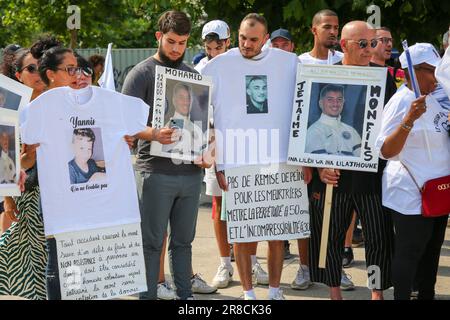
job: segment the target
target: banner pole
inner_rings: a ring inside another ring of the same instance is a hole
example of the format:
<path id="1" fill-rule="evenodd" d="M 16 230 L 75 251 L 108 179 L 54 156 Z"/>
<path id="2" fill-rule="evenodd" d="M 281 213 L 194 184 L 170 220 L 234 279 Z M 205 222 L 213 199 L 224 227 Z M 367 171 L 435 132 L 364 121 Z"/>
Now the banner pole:
<path id="1" fill-rule="evenodd" d="M 326 184 L 325 198 L 324 209 L 322 229 L 320 249 L 319 262 L 319 268 L 325 269 L 326 261 L 327 249 L 329 233 L 329 229 L 331 212 L 331 208 L 333 192 L 333 184 Z"/>

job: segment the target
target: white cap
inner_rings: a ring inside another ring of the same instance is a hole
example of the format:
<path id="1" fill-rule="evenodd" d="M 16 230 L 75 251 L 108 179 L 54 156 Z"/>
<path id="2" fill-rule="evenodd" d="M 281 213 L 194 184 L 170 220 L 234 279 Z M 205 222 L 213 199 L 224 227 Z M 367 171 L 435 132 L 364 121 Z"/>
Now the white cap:
<path id="1" fill-rule="evenodd" d="M 426 43 L 417 43 L 409 47 L 410 54 L 413 65 L 417 65 L 422 63 L 426 63 L 432 66 L 437 67 L 441 59 L 439 54 L 432 44 Z M 404 69 L 408 67 L 406 55 L 404 51 L 399 58 L 402 68 Z"/>
<path id="2" fill-rule="evenodd" d="M 202 39 L 205 39 L 206 35 L 211 34 L 209 33 L 214 33 L 218 35 L 220 40 L 228 39 L 230 36 L 230 30 L 228 24 L 221 20 L 212 20 L 205 24 L 202 30 Z"/>

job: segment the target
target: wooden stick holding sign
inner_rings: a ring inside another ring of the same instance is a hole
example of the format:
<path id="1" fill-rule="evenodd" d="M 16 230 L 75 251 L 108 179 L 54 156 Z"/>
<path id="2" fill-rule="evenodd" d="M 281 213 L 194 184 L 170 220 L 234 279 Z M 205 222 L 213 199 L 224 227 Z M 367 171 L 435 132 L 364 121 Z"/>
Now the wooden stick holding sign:
<path id="1" fill-rule="evenodd" d="M 331 213 L 331 208 L 333 193 L 333 184 L 326 184 L 325 198 L 324 209 L 322 229 L 321 240 L 319 260 L 319 268 L 325 269 L 327 252 L 328 239 L 329 235 L 329 229 Z"/>

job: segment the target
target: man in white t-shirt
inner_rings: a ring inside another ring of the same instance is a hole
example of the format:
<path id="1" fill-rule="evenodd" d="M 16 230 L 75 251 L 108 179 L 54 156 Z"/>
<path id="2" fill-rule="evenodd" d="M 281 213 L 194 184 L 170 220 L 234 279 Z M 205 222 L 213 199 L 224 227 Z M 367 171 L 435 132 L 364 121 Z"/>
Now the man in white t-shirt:
<path id="1" fill-rule="evenodd" d="M 194 68 L 200 73 L 208 61 L 212 59 L 216 56 L 222 53 L 226 52 L 230 45 L 230 29 L 226 22 L 219 20 L 212 20 L 205 24 L 202 30 L 202 38 L 204 45 L 204 49 L 206 53 L 206 57 L 200 60 L 198 64 Z"/>
<path id="2" fill-rule="evenodd" d="M 313 18 L 311 31 L 314 36 L 314 48 L 309 52 L 304 53 L 299 56 L 299 59 L 302 64 L 327 64 L 331 65 L 340 62 L 343 57 L 343 52 L 333 50 L 338 45 L 339 25 L 339 20 L 337 15 L 333 10 L 325 9 L 316 13 Z M 301 264 L 296 279 L 292 282 L 291 287 L 294 289 L 300 289 L 300 290 L 308 288 L 311 283 L 310 279 L 309 262 L 304 261 L 307 259 L 302 259 Z M 344 290 L 350 290 L 354 288 L 354 284 L 343 271 L 341 279 L 341 288 Z M 305 238 L 304 242 L 309 241 L 309 240 Z M 308 257 L 309 253 L 304 255 Z"/>
<path id="3" fill-rule="evenodd" d="M 339 22 L 337 14 L 330 10 L 326 9 L 318 12 L 314 15 L 312 23 L 311 31 L 314 36 L 314 48 L 309 52 L 304 53 L 299 56 L 300 62 L 304 64 L 334 64 L 342 60 L 344 53 L 334 50 L 338 43 L 339 26 Z"/>
<path id="4" fill-rule="evenodd" d="M 212 77 L 214 86 L 212 102 L 214 107 L 215 124 L 216 130 L 220 129 L 224 138 L 221 144 L 217 146 L 217 178 L 222 191 L 228 189 L 223 170 L 235 167 L 249 165 L 259 165 L 266 162 L 261 159 L 252 160 L 232 159 L 231 154 L 241 154 L 250 155 L 250 148 L 235 150 L 236 145 L 232 146 L 227 145 L 227 139 L 223 133 L 227 130 L 252 130 L 256 129 L 275 130 L 279 131 L 279 139 L 274 143 L 278 143 L 279 148 L 276 155 L 272 153 L 266 157 L 272 163 L 283 162 L 287 161 L 287 146 L 291 109 L 295 86 L 289 86 L 290 83 L 295 84 L 295 75 L 298 62 L 296 55 L 272 48 L 262 51 L 262 47 L 268 38 L 266 20 L 260 15 L 252 13 L 246 16 L 241 23 L 239 31 L 239 48 L 233 49 L 215 58 L 206 65 L 201 73 Z M 269 299 L 280 300 L 285 299 L 279 287 L 283 263 L 283 241 L 269 241 Z M 244 290 L 244 298 L 248 300 L 256 299 L 252 283 L 252 269 L 250 255 L 253 243 L 235 243 L 236 260 L 242 285 Z M 267 81 L 267 98 L 270 103 L 266 113 L 247 113 L 246 101 L 247 84 L 255 75 Z"/>
<path id="5" fill-rule="evenodd" d="M 234 270 L 231 261 L 231 256 L 232 248 L 228 242 L 227 235 L 227 226 L 226 221 L 221 220 L 222 192 L 217 182 L 214 165 L 213 167 L 205 169 L 204 181 L 206 185 L 205 195 L 212 196 L 212 214 L 214 229 L 219 251 L 221 262 L 211 284 L 217 288 L 225 288 L 231 283 Z M 202 30 L 202 38 L 206 55 L 194 68 L 201 74 L 206 64 L 212 59 L 221 54 L 226 52 L 230 45 L 230 29 L 227 23 L 221 20 L 212 20 L 205 24 Z M 214 144 L 214 131 L 212 128 L 211 133 L 211 143 Z M 213 128 L 214 121 L 211 113 L 211 127 Z"/>

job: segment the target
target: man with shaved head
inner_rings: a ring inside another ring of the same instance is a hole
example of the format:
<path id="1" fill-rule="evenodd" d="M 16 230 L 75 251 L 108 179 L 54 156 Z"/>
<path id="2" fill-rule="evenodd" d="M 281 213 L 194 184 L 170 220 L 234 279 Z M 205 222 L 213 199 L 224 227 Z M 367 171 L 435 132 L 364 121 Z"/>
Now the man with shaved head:
<path id="1" fill-rule="evenodd" d="M 379 161 L 377 173 L 329 169 L 318 169 L 320 177 L 313 179 L 312 188 L 313 195 L 311 202 L 311 254 L 310 265 L 312 281 L 324 283 L 330 287 L 330 298 L 335 299 L 342 299 L 340 285 L 342 262 L 341 257 L 346 231 L 351 222 L 353 211 L 356 211 L 361 220 L 365 241 L 366 264 L 369 270 L 368 276 L 376 277 L 375 283 L 371 283 L 372 299 L 376 300 L 383 299 L 383 290 L 387 289 L 392 286 L 391 279 L 391 260 L 393 245 L 393 230 L 391 217 L 384 212 L 381 202 L 381 177 L 385 165 L 385 161 Z M 337 64 L 352 66 L 371 66 L 370 61 L 378 42 L 375 31 L 370 25 L 363 21 L 353 21 L 348 23 L 343 27 L 340 42 L 344 55 L 342 62 Z M 332 204 L 326 269 L 319 269 L 318 263 L 325 188 L 326 183 L 335 185 Z M 391 98 L 386 97 L 385 103 Z M 373 274 L 374 270 L 378 271 Z"/>
<path id="2" fill-rule="evenodd" d="M 318 12 L 313 16 L 311 31 L 314 36 L 314 48 L 309 52 L 304 53 L 299 56 L 300 62 L 304 64 L 326 64 L 330 63 L 333 64 L 341 61 L 343 54 L 340 52 L 334 50 L 338 43 L 339 27 L 339 20 L 337 14 L 331 10 L 326 9 Z"/>
<path id="3" fill-rule="evenodd" d="M 239 30 L 239 48 L 232 49 L 216 57 L 207 64 L 201 74 L 211 76 L 213 80 L 212 104 L 214 108 L 214 119 L 215 129 L 221 132 L 224 137 L 222 143 L 217 143 L 217 180 L 222 190 L 227 191 L 228 187 L 223 170 L 241 166 L 249 165 L 251 161 L 242 161 L 234 159 L 228 159 L 227 155 L 231 154 L 246 153 L 249 147 L 236 150 L 226 145 L 228 141 L 224 133 L 228 130 L 240 129 L 245 130 L 277 130 L 280 134 L 280 139 L 271 143 L 278 143 L 280 155 L 275 157 L 272 153 L 269 158 L 271 163 L 283 162 L 287 157 L 287 147 L 285 152 L 284 147 L 288 140 L 290 123 L 290 111 L 294 97 L 296 72 L 298 61 L 296 54 L 269 47 L 263 51 L 262 48 L 269 36 L 265 18 L 259 14 L 250 13 L 242 20 Z M 284 250 L 283 241 L 275 240 L 270 240 L 268 257 L 269 275 L 269 291 L 268 298 L 272 300 L 284 300 L 280 287 L 280 282 L 283 265 Z M 244 293 L 244 299 L 249 300 L 257 299 L 253 290 L 252 277 L 251 252 L 254 245 L 247 242 L 235 243 L 236 262 Z M 259 99 L 262 102 L 260 112 L 254 112 L 248 108 L 248 102 L 245 96 L 249 94 L 248 85 L 258 85 Z M 236 118 L 245 119 L 245 126 L 240 122 L 236 126 Z M 259 159 L 251 164 L 260 165 L 263 161 Z M 264 144 L 270 141 L 260 139 L 259 144 Z"/>

